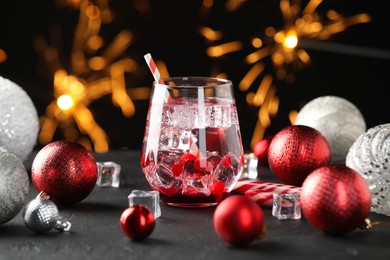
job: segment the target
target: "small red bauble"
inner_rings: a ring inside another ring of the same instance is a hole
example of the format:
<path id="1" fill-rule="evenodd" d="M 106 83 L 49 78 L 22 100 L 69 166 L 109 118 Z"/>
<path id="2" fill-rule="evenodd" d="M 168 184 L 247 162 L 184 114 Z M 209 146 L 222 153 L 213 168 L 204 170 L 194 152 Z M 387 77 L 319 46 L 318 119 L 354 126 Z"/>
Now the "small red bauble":
<path id="1" fill-rule="evenodd" d="M 124 210 L 120 218 L 120 226 L 125 235 L 126 235 L 134 240 L 141 240 L 147 238 L 153 231 L 155 227 L 155 220 L 152 211 L 148 208 L 142 205 L 135 205 Z"/>
<path id="2" fill-rule="evenodd" d="M 219 237 L 226 242 L 235 246 L 240 246 L 248 244 L 257 238 L 261 238 L 264 230 L 264 217 L 263 212 L 259 205 L 257 204 L 251 199 L 245 196 L 235 195 L 227 198 L 218 204 L 215 210 L 213 218 L 214 228 Z"/>
<path id="3" fill-rule="evenodd" d="M 318 167 L 329 164 L 331 155 L 329 144 L 323 135 L 317 130 L 311 127 L 302 125 L 293 125 L 285 128 L 278 132 L 273 138 L 269 146 L 268 157 L 268 161 L 270 168 L 277 178 L 278 178 L 285 183 L 296 186 L 301 186 L 308 174 Z"/>
<path id="4" fill-rule="evenodd" d="M 264 138 L 255 143 L 255 144 L 253 147 L 253 151 L 254 155 L 258 158 L 258 162 L 261 164 L 259 165 L 268 166 L 268 152 L 270 143 L 273 137 L 272 136 L 268 136 Z"/>
<path id="5" fill-rule="evenodd" d="M 369 214 L 371 205 L 371 194 L 368 186 L 365 181 L 358 172 L 344 165 L 328 165 L 319 168 L 310 173 L 303 184 L 300 196 L 301 208 L 305 217 L 314 227 L 327 233 L 342 234 L 352 231 L 362 225 Z"/>
<path id="6" fill-rule="evenodd" d="M 31 171 L 31 176 L 33 184 L 38 191 L 45 191 L 56 204 L 69 205 L 79 202 L 88 196 L 96 185 L 98 173 L 96 162 L 92 154 L 82 145 L 68 140 L 61 140 L 52 142 L 45 146 L 38 152 L 33 161 Z"/>

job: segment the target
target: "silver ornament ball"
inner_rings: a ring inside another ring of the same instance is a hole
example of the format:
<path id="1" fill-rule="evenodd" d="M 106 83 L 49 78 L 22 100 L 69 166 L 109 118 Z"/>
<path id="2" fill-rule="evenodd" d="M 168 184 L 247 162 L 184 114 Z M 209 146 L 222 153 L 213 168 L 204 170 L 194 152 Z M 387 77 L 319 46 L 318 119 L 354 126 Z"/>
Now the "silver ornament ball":
<path id="1" fill-rule="evenodd" d="M 39 130 L 39 120 L 37 111 L 31 99 L 25 91 L 20 86 L 6 78 L 0 77 L 0 123 L 1 121 L 0 130 L 0 146 L 12 153 L 13 153 L 23 161 L 25 161 L 33 149 L 36 143 Z"/>
<path id="2" fill-rule="evenodd" d="M 59 217 L 58 209 L 54 202 L 47 199 L 35 198 L 27 204 L 23 212 L 23 220 L 26 226 L 33 231 L 40 233 L 44 233 L 54 228 Z"/>
<path id="3" fill-rule="evenodd" d="M 26 226 L 31 230 L 38 233 L 45 233 L 49 231 L 53 228 L 60 231 L 69 231 L 71 227 L 71 223 L 67 220 L 63 218 L 59 215 L 58 209 L 56 205 L 53 201 L 49 200 L 50 196 L 44 192 L 42 190 L 36 198 L 29 202 L 23 211 L 23 220 Z"/>
<path id="4" fill-rule="evenodd" d="M 29 177 L 26 169 L 23 164 L 21 160 L 13 154 L 0 147 L 0 225 L 10 221 L 12 219 L 19 213 L 26 204 L 29 190 Z"/>
<path id="5" fill-rule="evenodd" d="M 319 131 L 325 137 L 329 144 L 331 151 L 331 163 L 345 163 L 345 159 L 350 147 L 360 135 L 366 131 L 366 124 L 363 116 L 358 108 L 349 101 L 341 97 L 335 96 L 321 96 L 310 101 L 300 110 L 294 123 L 296 125 L 304 125 L 312 127 Z"/>
<path id="6" fill-rule="evenodd" d="M 390 124 L 382 124 L 371 128 L 357 138 L 357 139 L 350 148 L 346 157 L 346 165 L 355 170 L 365 179 L 369 187 L 372 196 L 371 211 L 376 213 L 383 214 L 390 216 Z"/>

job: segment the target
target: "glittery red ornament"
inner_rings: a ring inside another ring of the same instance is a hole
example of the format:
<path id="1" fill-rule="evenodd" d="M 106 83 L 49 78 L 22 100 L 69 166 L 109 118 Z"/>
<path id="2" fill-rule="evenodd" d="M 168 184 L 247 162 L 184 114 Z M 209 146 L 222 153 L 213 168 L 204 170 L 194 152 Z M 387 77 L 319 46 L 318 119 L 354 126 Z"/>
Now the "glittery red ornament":
<path id="1" fill-rule="evenodd" d="M 275 175 L 277 177 L 286 184 L 297 186 L 301 186 L 308 174 L 318 167 L 326 165 L 330 163 L 330 158 L 331 154 L 329 145 L 324 136 L 318 131 L 312 127 L 301 125 L 293 125 L 284 128 L 274 136 L 270 144 L 268 154 L 268 161 L 270 168 Z"/>
<path id="2" fill-rule="evenodd" d="M 142 205 L 135 205 L 124 210 L 120 218 L 120 226 L 125 235 L 126 235 L 134 240 L 141 240 L 147 238 L 153 231 L 155 227 L 155 220 L 152 211 L 148 208 Z"/>
<path id="3" fill-rule="evenodd" d="M 344 165 L 328 165 L 319 168 L 310 173 L 303 184 L 300 196 L 301 208 L 304 215 L 311 224 L 318 229 L 328 233 L 340 234 L 352 231 L 362 225 L 369 214 L 371 205 L 371 194 L 368 186 L 364 179 L 354 170 Z"/>
<path id="4" fill-rule="evenodd" d="M 248 244 L 257 238 L 261 238 L 264 230 L 264 217 L 262 209 L 251 199 L 247 197 L 239 195 L 235 195 L 227 198 L 218 204 L 215 210 L 213 220 L 214 224 L 214 228 L 218 236 L 223 240 L 228 243 L 236 246 L 240 246 Z"/>
<path id="5" fill-rule="evenodd" d="M 268 166 L 268 152 L 270 143 L 273 137 L 272 136 L 268 136 L 264 138 L 255 143 L 255 144 L 253 147 L 253 151 L 254 155 L 258 158 L 258 162 L 261 164 L 259 165 Z"/>
<path id="6" fill-rule="evenodd" d="M 68 140 L 60 140 L 50 143 L 45 146 L 38 152 L 33 161 L 31 171 L 31 176 L 33 184 L 38 191 L 45 191 L 56 204 L 69 205 L 79 202 L 88 196 L 95 186 L 98 174 L 96 162 L 92 154 L 82 145 Z"/>

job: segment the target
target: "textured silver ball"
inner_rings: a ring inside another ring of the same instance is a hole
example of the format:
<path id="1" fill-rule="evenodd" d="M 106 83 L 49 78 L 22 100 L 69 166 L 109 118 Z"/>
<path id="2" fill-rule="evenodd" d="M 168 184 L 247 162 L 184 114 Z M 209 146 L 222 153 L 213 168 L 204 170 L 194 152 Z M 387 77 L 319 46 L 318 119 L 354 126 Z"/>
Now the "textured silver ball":
<path id="1" fill-rule="evenodd" d="M 23 220 L 26 226 L 33 231 L 40 233 L 44 233 L 54 228 L 59 218 L 59 214 L 58 209 L 55 203 L 50 200 L 46 199 L 38 198 L 34 198 L 36 199 L 31 200 L 24 209 L 23 214 Z"/>
<path id="2" fill-rule="evenodd" d="M 24 206 L 26 204 L 29 190 L 29 179 L 27 171 L 23 164 L 21 160 L 13 154 L 5 150 L 0 147 L 0 224 L 4 224 L 14 218 L 21 210 Z"/>
<path id="3" fill-rule="evenodd" d="M 13 153 L 23 161 L 25 161 L 30 153 L 31 153 L 36 143 L 39 130 L 39 121 L 36 109 L 32 101 L 26 92 L 18 85 L 11 81 L 0 76 L 0 136 L 0 146 L 12 153 Z"/>
<path id="4" fill-rule="evenodd" d="M 390 216 L 390 124 L 382 124 L 368 129 L 365 133 L 358 137 L 349 150 L 346 159 L 346 165 L 360 173 L 368 184 L 372 196 L 371 211 L 374 212 Z"/>
<path id="5" fill-rule="evenodd" d="M 323 134 L 330 146 L 331 152 L 331 163 L 345 163 L 345 159 L 350 147 L 360 135 L 366 131 L 366 124 L 363 116 L 357 107 L 349 101 L 343 98 L 335 96 L 321 96 L 310 101 L 300 110 L 294 123 L 296 125 L 306 125 L 314 128 Z"/>

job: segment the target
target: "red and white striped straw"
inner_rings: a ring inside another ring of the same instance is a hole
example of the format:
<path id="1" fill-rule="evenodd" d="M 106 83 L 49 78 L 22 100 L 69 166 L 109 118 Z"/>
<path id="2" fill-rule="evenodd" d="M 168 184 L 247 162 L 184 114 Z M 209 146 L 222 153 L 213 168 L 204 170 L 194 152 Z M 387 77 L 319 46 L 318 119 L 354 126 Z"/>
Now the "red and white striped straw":
<path id="1" fill-rule="evenodd" d="M 147 53 L 144 57 L 150 70 L 151 71 L 156 82 L 158 82 L 160 84 L 164 84 L 164 81 L 150 53 Z"/>

